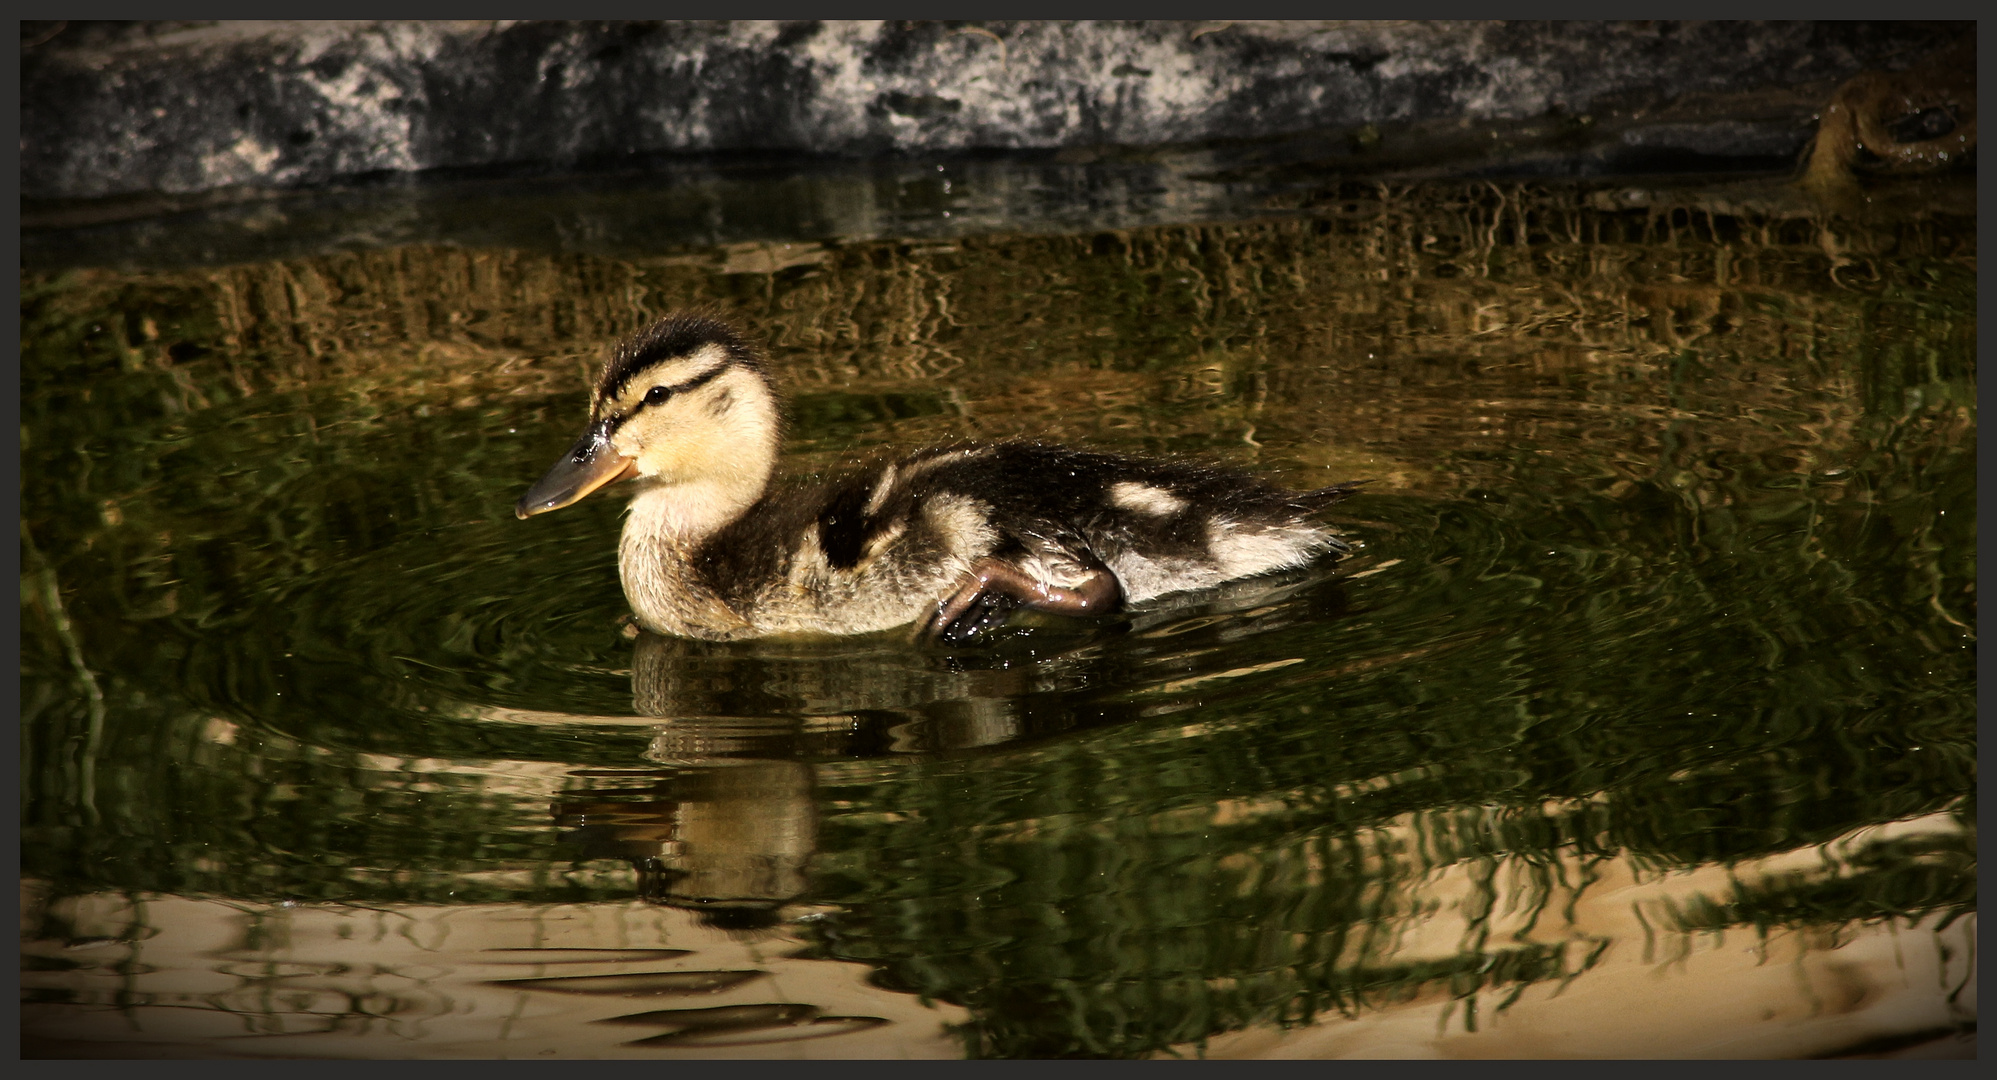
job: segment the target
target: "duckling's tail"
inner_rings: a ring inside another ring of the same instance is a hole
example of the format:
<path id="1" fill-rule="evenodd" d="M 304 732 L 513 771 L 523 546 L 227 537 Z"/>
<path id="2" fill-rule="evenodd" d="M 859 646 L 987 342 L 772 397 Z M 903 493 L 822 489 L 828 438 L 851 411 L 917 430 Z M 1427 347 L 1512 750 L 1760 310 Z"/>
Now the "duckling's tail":
<path id="1" fill-rule="evenodd" d="M 1315 490 L 1294 494 L 1293 499 L 1305 507 L 1308 512 L 1316 512 L 1343 500 L 1365 485 L 1375 482 L 1371 479 L 1344 482 Z"/>

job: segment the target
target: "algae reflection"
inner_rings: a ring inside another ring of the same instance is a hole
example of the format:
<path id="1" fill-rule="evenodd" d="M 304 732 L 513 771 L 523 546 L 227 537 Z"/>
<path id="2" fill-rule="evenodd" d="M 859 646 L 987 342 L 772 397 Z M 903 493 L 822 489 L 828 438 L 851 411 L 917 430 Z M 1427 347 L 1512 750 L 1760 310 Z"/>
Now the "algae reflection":
<path id="1" fill-rule="evenodd" d="M 878 966 L 882 983 L 967 1007 L 964 1050 L 978 1055 L 1162 1053 L 1239 1029 L 1438 998 L 1479 1025 L 1509 998 L 1647 950 L 1643 931 L 1568 919 L 1619 880 L 1713 871 L 1722 881 L 1642 913 L 1658 937 L 1957 922 L 1974 914 L 1974 218 L 1898 203 L 1899 216 L 1858 223 L 1761 208 L 1742 193 L 1546 187 L 1350 190 L 1311 218 L 1070 237 L 975 237 L 945 245 L 827 244 L 793 266 L 739 274 L 723 254 L 638 260 L 410 247 L 196 271 L 28 274 L 23 286 L 23 870 L 58 896 L 116 892 L 372 903 L 615 903 L 636 895 L 789 924 L 819 955 Z M 620 636 L 611 502 L 523 533 L 508 508 L 569 433 L 596 350 L 659 311 L 704 299 L 769 329 L 799 404 L 787 463 L 811 473 L 873 448 L 1029 433 L 1141 452 L 1193 451 L 1306 488 L 1316 478 L 1381 477 L 1346 515 L 1366 549 L 1339 573 L 1144 614 L 1095 632 L 1043 624 L 978 658 L 936 656 L 872 638 L 823 647 L 636 642 Z M 676 739 L 715 724 L 736 752 L 657 741 L 662 716 Z M 674 836 L 752 857 L 703 862 L 656 847 Z M 1806 872 L 1756 870 L 1824 851 Z"/>

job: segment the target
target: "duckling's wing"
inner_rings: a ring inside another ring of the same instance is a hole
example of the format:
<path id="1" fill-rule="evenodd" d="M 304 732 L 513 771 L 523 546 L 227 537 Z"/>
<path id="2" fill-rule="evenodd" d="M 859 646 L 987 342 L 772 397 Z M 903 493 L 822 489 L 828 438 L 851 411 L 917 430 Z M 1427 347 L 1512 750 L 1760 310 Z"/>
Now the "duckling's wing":
<path id="1" fill-rule="evenodd" d="M 1348 496 L 1360 484 L 1346 483 L 1309 492 L 1283 491 L 1242 473 L 1168 460 L 1131 458 L 1033 443 L 1001 443 L 923 452 L 884 470 L 858 510 L 894 516 L 935 500 L 975 512 L 975 527 L 962 530 L 983 537 L 975 550 L 946 544 L 970 561 L 970 570 L 942 595 L 920 632 L 950 645 L 980 638 L 1020 607 L 1082 617 L 1108 614 L 1124 603 L 1301 564 L 1319 554 L 1348 550 L 1332 532 L 1307 521 L 1309 515 Z"/>

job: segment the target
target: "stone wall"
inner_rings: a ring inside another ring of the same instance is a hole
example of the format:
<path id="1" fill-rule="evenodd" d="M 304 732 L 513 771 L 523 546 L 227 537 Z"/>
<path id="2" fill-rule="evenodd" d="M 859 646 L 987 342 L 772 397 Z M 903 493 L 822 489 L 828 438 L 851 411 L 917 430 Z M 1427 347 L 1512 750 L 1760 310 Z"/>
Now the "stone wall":
<path id="1" fill-rule="evenodd" d="M 832 155 L 1175 145 L 1453 119 L 1480 122 L 1670 107 L 1674 121 L 1622 137 L 1633 145 L 1721 155 L 1788 153 L 1808 135 L 1812 99 L 1864 67 L 1903 67 L 1974 25 L 1922 23 L 1424 22 L 390 22 L 22 23 L 21 183 L 30 201 L 196 193 L 231 187 L 314 187 L 373 174 L 531 166 L 560 170 L 720 150 Z M 1742 122 L 1740 97 L 1773 90 L 1784 104 Z"/>

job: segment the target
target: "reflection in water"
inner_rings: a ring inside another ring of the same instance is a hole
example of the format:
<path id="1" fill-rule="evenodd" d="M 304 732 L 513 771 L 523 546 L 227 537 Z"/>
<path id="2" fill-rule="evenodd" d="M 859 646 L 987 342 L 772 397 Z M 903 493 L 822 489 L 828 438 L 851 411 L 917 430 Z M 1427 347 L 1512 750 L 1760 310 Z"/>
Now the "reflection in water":
<path id="1" fill-rule="evenodd" d="M 935 244 L 829 244 L 802 262 L 408 247 L 158 273 L 100 269 L 23 276 L 23 715 L 24 1023 L 45 1053 L 155 1044 L 159 1053 L 716 1055 L 963 1054 L 992 1057 L 1189 1054 L 1787 1055 L 1871 1051 L 1973 1028 L 1975 913 L 1975 235 L 1968 201 L 1878 195 L 1866 221 L 1815 216 L 1768 187 L 1344 186 L 1295 219 L 1065 236 L 973 235 Z M 1352 475 L 1382 477 L 1340 519 L 1365 546 L 1334 574 L 1258 581 L 1084 626 L 1034 622 L 978 655 L 932 653 L 886 637 L 739 644 L 622 638 L 610 503 L 523 533 L 508 508 L 553 452 L 603 341 L 689 301 L 716 302 L 768 335 L 797 407 L 786 467 L 812 475 L 873 450 L 1021 433 L 1139 453 L 1192 453 L 1305 487 Z"/>
<path id="2" fill-rule="evenodd" d="M 958 1050 L 945 1025 L 963 1021 L 961 1010 L 872 987 L 864 965 L 791 959 L 798 939 L 781 933 L 747 944 L 673 910 L 646 904 L 262 905 L 168 896 L 85 895 L 51 899 L 42 883 L 29 881 L 24 892 L 24 1055 L 32 1057 L 631 1058 L 686 1057 L 948 1057 Z"/>
<path id="3" fill-rule="evenodd" d="M 778 908 L 806 891 L 805 869 L 815 843 L 816 819 L 810 768 L 798 762 L 698 756 L 681 759 L 674 768 L 651 777 L 642 793 L 629 790 L 630 773 L 616 789 L 574 791 L 556 806 L 556 819 L 586 858 L 618 857 L 630 860 L 639 874 L 639 894 L 646 899 L 700 911 L 705 925 L 742 930 L 765 928 L 779 922 Z M 654 747 L 675 737 L 667 732 L 655 740 Z M 603 773 L 583 774 L 605 780 Z"/>
<path id="4" fill-rule="evenodd" d="M 706 926 L 673 904 L 255 905 L 166 896 L 50 896 L 43 882 L 24 889 L 24 1052 L 29 1056 L 642 1056 L 665 1049 L 701 1057 L 725 1047 L 748 1056 L 950 1056 L 965 1050 L 966 1011 L 875 985 L 874 966 L 795 957 L 803 941 L 778 923 L 756 934 Z M 1322 874 L 1307 884 L 1321 906 L 1356 884 L 1373 899 L 1331 943 L 1332 968 L 1350 982 L 1347 1006 L 1161 1048 L 1174 1056 L 1522 1057 L 1708 1057 L 1879 1054 L 1974 1055 L 1959 1034 L 1975 1022 L 1975 916 L 1859 920 L 1844 926 L 1738 928 L 1724 908 L 1822 888 L 1865 891 L 1868 870 L 1913 849 L 1944 858 L 1964 840 L 1960 824 L 1940 815 L 1869 828 L 1830 842 L 1732 866 L 1661 872 L 1625 856 L 1555 860 L 1463 857 L 1432 848 L 1433 872 L 1381 888 Z M 1288 970 L 1263 966 L 1289 935 L 1262 919 L 1233 929 L 1245 952 L 1209 927 L 1178 947 L 1206 953 L 1212 1007 Z M 839 945 L 836 908 L 810 912 L 803 933 Z M 1403 843 L 1423 843 L 1419 823 L 1379 836 L 1383 860 Z M 1043 952 L 1061 939 L 1041 932 L 1013 945 Z M 1076 985 L 1100 985 L 1105 972 L 1059 971 Z M 1072 933 L 1080 923 L 1049 909 L 1036 916 Z M 1553 963 L 1519 963 L 1532 952 L 1552 953 Z M 750 843 L 718 860 L 739 864 Z M 1460 962 L 1482 955 L 1476 976 Z"/>
<path id="5" fill-rule="evenodd" d="M 1032 695 L 1052 669 L 973 655 L 977 668 L 961 670 L 965 657 L 903 670 L 901 679 L 883 679 L 885 665 L 855 666 L 847 643 L 797 644 L 782 663 L 761 663 L 718 680 L 704 678 L 699 659 L 717 646 L 642 632 L 633 647 L 632 697 L 635 714 L 661 719 L 642 755 L 662 768 L 578 770 L 574 775 L 591 786 L 566 791 L 553 810 L 557 822 L 584 858 L 622 858 L 634 865 L 642 898 L 699 912 L 705 925 L 747 932 L 776 924 L 781 906 L 806 894 L 818 827 L 814 761 L 970 750 L 1056 732 L 1042 725 L 1029 732 L 1011 703 Z M 759 682 L 762 694 L 791 704 L 842 702 L 855 710 L 830 716 L 701 716 L 700 709 L 716 706 L 714 681 L 730 688 L 743 679 Z M 1089 679 L 1057 680 L 1059 694 L 1082 693 Z M 1264 599 L 1282 587 L 1261 581 L 1245 590 Z M 1058 714 L 1071 725 L 1082 725 L 1078 709 Z M 897 659 L 913 655 L 897 647 Z"/>

